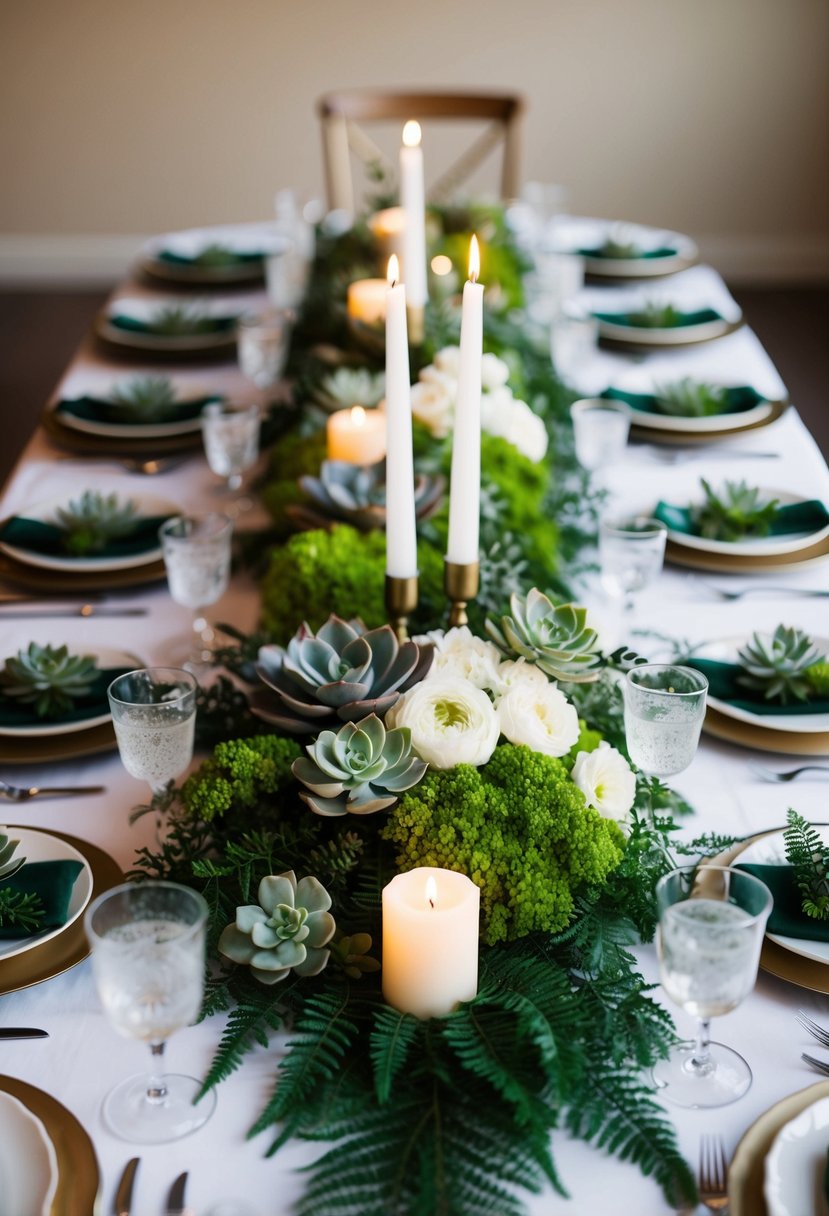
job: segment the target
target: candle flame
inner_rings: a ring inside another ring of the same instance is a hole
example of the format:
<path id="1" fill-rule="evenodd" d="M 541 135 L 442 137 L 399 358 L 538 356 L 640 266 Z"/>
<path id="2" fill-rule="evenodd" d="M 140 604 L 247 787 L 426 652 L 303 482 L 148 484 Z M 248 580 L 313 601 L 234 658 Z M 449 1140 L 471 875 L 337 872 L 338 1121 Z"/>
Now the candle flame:
<path id="1" fill-rule="evenodd" d="M 400 278 L 399 260 L 396 254 L 392 254 L 389 259 L 387 269 L 387 282 L 392 287 L 396 285 Z"/>
<path id="2" fill-rule="evenodd" d="M 351 408 L 350 419 L 352 424 L 356 427 L 363 427 L 366 423 L 366 413 L 364 408 L 360 405 L 356 405 Z"/>
<path id="3" fill-rule="evenodd" d="M 410 120 L 405 123 L 403 130 L 402 137 L 403 144 L 408 147 L 415 147 L 421 144 L 421 128 L 419 123 L 415 120 Z"/>
<path id="4" fill-rule="evenodd" d="M 426 881 L 426 898 L 431 908 L 434 908 L 437 898 L 437 888 L 435 880 L 432 876 L 429 876 Z"/>
<path id="5" fill-rule="evenodd" d="M 480 254 L 477 236 L 473 234 L 471 238 L 469 258 L 469 279 L 473 282 L 477 282 L 480 271 Z"/>

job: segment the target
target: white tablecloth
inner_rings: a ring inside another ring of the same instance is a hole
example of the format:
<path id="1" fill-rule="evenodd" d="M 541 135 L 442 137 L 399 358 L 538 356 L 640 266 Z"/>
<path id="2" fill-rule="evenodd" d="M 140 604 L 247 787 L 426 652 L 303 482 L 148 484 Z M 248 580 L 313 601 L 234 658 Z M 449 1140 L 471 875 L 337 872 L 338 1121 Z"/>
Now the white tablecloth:
<path id="1" fill-rule="evenodd" d="M 246 1132 L 271 1092 L 280 1047 L 256 1048 L 236 1073 L 219 1088 L 217 1113 L 199 1133 L 169 1146 L 135 1148 L 110 1134 L 99 1117 L 101 1098 L 118 1079 L 145 1070 L 149 1057 L 144 1045 L 117 1036 L 102 1015 L 87 962 L 39 987 L 0 997 L 0 1025 L 39 1025 L 51 1033 L 48 1041 L 0 1043 L 0 1070 L 48 1090 L 75 1113 L 94 1139 L 103 1177 L 103 1210 L 108 1211 L 123 1163 L 136 1151 L 143 1159 L 136 1190 L 136 1212 L 160 1212 L 172 1177 L 189 1168 L 188 1201 L 200 1215 L 222 1196 L 243 1197 L 260 1216 L 288 1214 L 304 1183 L 295 1170 L 313 1157 L 315 1149 L 292 1142 L 274 1159 L 265 1159 L 269 1134 L 248 1142 Z M 760 974 L 755 992 L 734 1012 L 715 1024 L 715 1035 L 740 1048 L 754 1069 L 755 1083 L 743 1100 L 713 1113 L 679 1110 L 674 1117 L 683 1150 L 696 1163 L 701 1131 L 722 1130 L 729 1152 L 752 1121 L 773 1102 L 817 1079 L 798 1058 L 807 1042 L 794 1021 L 794 1009 L 803 1007 L 829 1023 L 829 1000 Z M 787 787 L 767 783 L 750 774 L 749 761 L 787 767 L 798 761 L 775 755 L 762 755 L 704 738 L 694 765 L 674 782 L 697 809 L 686 835 L 712 830 L 742 834 L 780 825 L 790 804 L 813 818 L 825 818 L 829 781 L 817 775 Z M 128 827 L 129 808 L 146 797 L 145 786 L 125 774 L 116 754 L 35 768 L 10 765 L 2 769 L 6 781 L 106 784 L 106 793 L 90 798 L 36 802 L 2 809 L 9 822 L 70 832 L 97 843 L 128 868 L 136 847 L 152 841 L 150 818 Z M 709 591 L 704 578 L 668 569 L 655 590 L 643 596 L 639 624 L 691 640 L 722 637 L 785 622 L 827 636 L 826 601 L 771 596 L 724 604 Z M 102 463 L 62 458 L 40 431 L 29 444 L 4 493 L 0 510 L 3 516 L 64 492 L 90 486 L 163 495 L 191 511 L 216 504 L 216 481 L 199 454 L 173 472 L 145 481 Z M 171 603 L 164 586 L 119 594 L 118 602 L 147 605 L 148 615 L 133 619 L 3 620 L 0 606 L 0 652 L 6 655 L 31 640 L 127 646 L 148 663 L 171 661 L 189 628 L 189 613 Z M 529 1202 L 537 1216 L 560 1210 L 582 1215 L 610 1209 L 650 1216 L 669 1211 L 658 1188 L 638 1172 L 560 1134 L 556 1146 L 557 1170 L 574 1198 L 569 1205 L 548 1193 Z M 732 441 L 734 448 L 778 451 L 779 460 L 716 462 L 714 474 L 748 477 L 771 486 L 829 500 L 829 471 L 794 408 L 772 426 Z M 704 451 L 693 463 L 666 467 L 646 447 L 632 447 L 609 480 L 619 507 L 651 508 L 659 497 L 680 503 L 707 471 Z M 696 370 L 699 360 L 713 360 L 735 381 L 760 377 L 771 390 L 780 380 L 753 334 L 744 330 L 703 348 L 664 356 L 679 374 Z M 168 1047 L 168 1067 L 200 1076 L 208 1066 L 222 1029 L 222 1016 L 174 1035 Z M 253 585 L 239 578 L 211 614 L 246 628 L 254 624 L 258 605 Z M 129 365 L 105 362 L 87 342 L 69 373 L 73 390 L 84 377 L 115 376 Z M 649 364 L 631 363 L 629 356 L 598 353 L 584 377 L 616 379 L 618 374 L 645 373 Z M 234 367 L 199 366 L 184 375 L 228 390 L 239 383 Z M 826 565 L 785 578 L 793 585 L 829 587 Z M 658 978 L 653 948 L 638 950 L 646 978 Z M 710 268 L 693 272 L 704 285 L 716 284 L 719 302 L 726 288 Z M 677 1012 L 679 1031 L 691 1031 L 690 1019 Z M 739 579 L 715 579 L 720 586 L 739 585 Z"/>

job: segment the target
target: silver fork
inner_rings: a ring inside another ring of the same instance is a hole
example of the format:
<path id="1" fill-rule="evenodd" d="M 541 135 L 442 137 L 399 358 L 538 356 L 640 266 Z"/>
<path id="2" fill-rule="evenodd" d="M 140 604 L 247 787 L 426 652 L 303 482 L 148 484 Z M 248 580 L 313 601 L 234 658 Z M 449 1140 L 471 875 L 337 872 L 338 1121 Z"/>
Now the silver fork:
<path id="1" fill-rule="evenodd" d="M 779 459 L 779 454 L 775 452 L 748 450 L 741 450 L 734 448 L 666 448 L 655 445 L 642 445 L 648 448 L 649 454 L 656 462 L 671 465 L 701 460 L 720 459 L 740 460 L 745 459 Z"/>
<path id="2" fill-rule="evenodd" d="M 767 781 L 786 783 L 795 780 L 801 773 L 815 771 L 829 774 L 829 766 L 813 765 L 807 765 L 783 772 L 769 769 L 754 763 L 749 763 L 750 770 L 756 775 Z"/>
<path id="3" fill-rule="evenodd" d="M 725 601 L 734 601 L 739 600 L 748 595 L 759 593 L 779 593 L 807 597 L 829 597 L 829 589 L 810 589 L 787 586 L 751 586 L 734 591 L 724 589 L 702 579 L 704 587 Z"/>
<path id="4" fill-rule="evenodd" d="M 829 1048 L 829 1032 L 814 1021 L 802 1010 L 798 1010 L 796 1014 L 796 1019 L 801 1026 L 814 1038 L 823 1046 Z"/>
<path id="5" fill-rule="evenodd" d="M 15 802 L 25 802 L 37 798 L 97 794 L 105 791 L 105 786 L 55 787 L 19 787 L 0 780 L 0 798 Z"/>
<path id="6" fill-rule="evenodd" d="M 725 1212 L 728 1207 L 728 1193 L 727 1189 L 728 1165 L 722 1136 L 717 1135 L 703 1135 L 701 1138 L 698 1183 L 699 1199 L 710 1212 Z"/>
<path id="7" fill-rule="evenodd" d="M 804 1052 L 800 1054 L 802 1060 L 815 1070 L 824 1075 L 829 1076 L 829 1063 L 820 1060 Z"/>

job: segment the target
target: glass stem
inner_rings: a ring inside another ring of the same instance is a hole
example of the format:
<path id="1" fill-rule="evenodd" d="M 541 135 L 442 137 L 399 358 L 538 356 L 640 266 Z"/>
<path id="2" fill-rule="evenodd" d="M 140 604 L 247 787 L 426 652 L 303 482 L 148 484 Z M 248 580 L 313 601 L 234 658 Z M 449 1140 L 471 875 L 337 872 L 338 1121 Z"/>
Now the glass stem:
<path id="1" fill-rule="evenodd" d="M 168 1090 L 163 1076 L 153 1071 L 148 1078 L 147 1085 L 146 1099 L 148 1103 L 155 1105 L 163 1104 L 167 1097 Z M 165 1041 L 155 1043 L 151 1043 L 150 1048 L 153 1059 L 153 1069 L 160 1067 L 163 1061 Z"/>
<path id="2" fill-rule="evenodd" d="M 710 1019 L 698 1019 L 697 1030 L 693 1052 L 688 1063 L 688 1069 L 698 1075 L 706 1075 L 712 1071 L 715 1066 L 711 1058 L 710 1047 Z"/>

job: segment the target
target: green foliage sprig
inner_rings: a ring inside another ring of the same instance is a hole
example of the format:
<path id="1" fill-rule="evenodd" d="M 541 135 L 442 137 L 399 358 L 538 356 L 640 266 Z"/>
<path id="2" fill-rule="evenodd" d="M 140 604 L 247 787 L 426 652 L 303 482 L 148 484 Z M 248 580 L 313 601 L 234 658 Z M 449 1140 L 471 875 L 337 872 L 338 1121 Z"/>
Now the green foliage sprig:
<path id="1" fill-rule="evenodd" d="M 802 816 L 790 807 L 787 814 L 787 827 L 783 836 L 787 861 L 794 867 L 796 884 L 801 894 L 803 911 L 812 919 L 829 920 L 829 849 L 813 826 Z"/>

